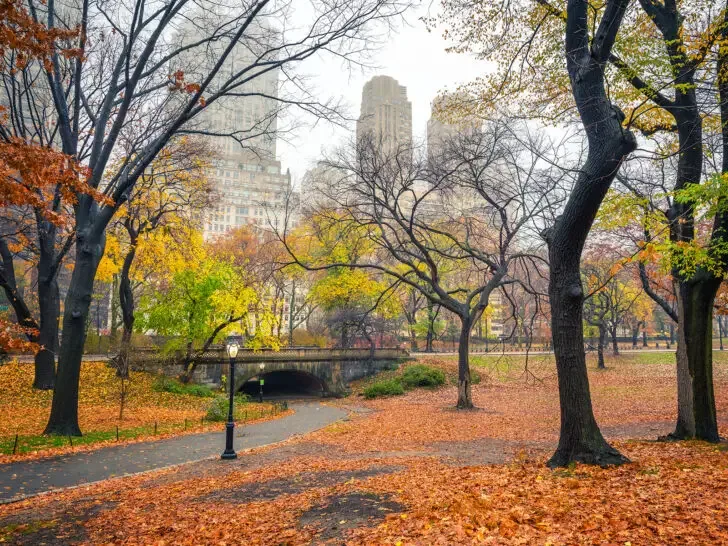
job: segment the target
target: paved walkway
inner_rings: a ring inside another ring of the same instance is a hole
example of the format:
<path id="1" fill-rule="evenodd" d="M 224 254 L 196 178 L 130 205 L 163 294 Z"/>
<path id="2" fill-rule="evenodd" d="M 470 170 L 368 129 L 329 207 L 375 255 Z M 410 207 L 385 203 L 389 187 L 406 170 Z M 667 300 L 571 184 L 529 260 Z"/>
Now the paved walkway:
<path id="1" fill-rule="evenodd" d="M 0 504 L 22 497 L 53 490 L 166 467 L 178 464 L 192 462 L 219 455 L 224 448 L 224 432 L 208 432 L 161 440 L 107 447 L 92 451 L 60 456 L 37 461 L 20 462 L 0 465 Z M 346 416 L 346 411 L 317 403 L 291 404 L 295 412 L 290 416 L 271 421 L 236 428 L 235 449 L 240 450 L 267 445 L 316 430 Z"/>

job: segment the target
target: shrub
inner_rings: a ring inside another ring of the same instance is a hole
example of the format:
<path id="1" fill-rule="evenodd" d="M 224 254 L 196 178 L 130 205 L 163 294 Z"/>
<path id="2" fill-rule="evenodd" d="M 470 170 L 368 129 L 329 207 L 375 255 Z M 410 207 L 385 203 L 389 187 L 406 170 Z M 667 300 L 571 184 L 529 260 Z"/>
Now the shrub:
<path id="1" fill-rule="evenodd" d="M 426 387 L 435 387 L 445 384 L 445 375 L 443 371 L 432 367 L 420 364 L 417 364 L 406 367 L 402 375 L 402 382 L 405 388 Z"/>
<path id="2" fill-rule="evenodd" d="M 400 395 L 404 393 L 404 388 L 401 381 L 395 378 L 393 379 L 381 380 L 365 388 L 363 392 L 365 398 L 371 399 L 383 396 L 396 395 Z"/>
<path id="3" fill-rule="evenodd" d="M 184 390 L 186 394 L 199 397 L 212 397 L 215 395 L 209 386 L 203 385 L 186 385 Z"/>
<path id="4" fill-rule="evenodd" d="M 228 413 L 228 396 L 216 396 L 211 402 L 208 407 L 205 419 L 212 421 L 226 421 Z M 240 394 L 235 396 L 234 410 L 236 419 L 240 418 L 241 407 L 245 405 L 248 401 L 248 395 Z"/>
<path id="5" fill-rule="evenodd" d="M 174 379 L 164 376 L 160 376 L 155 381 L 153 385 L 153 390 L 160 392 L 168 392 L 173 394 L 197 396 L 198 397 L 214 397 L 214 392 L 208 386 L 202 385 L 190 384 L 186 385 Z"/>

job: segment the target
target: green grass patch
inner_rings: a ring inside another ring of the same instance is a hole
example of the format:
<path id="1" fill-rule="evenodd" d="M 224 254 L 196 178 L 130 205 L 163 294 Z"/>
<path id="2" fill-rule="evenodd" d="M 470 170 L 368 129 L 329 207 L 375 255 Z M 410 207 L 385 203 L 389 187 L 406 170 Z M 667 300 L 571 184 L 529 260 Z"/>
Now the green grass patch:
<path id="1" fill-rule="evenodd" d="M 54 435 L 19 435 L 17 445 L 15 449 L 16 454 L 22 454 L 51 448 L 86 445 L 116 440 L 116 430 L 110 431 L 96 431 L 86 432 L 83 436 L 73 437 Z M 155 431 L 154 424 L 119 430 L 119 441 L 134 439 L 142 436 L 153 435 Z M 5 438 L 0 439 L 0 453 L 7 455 L 13 454 L 15 443 L 15 437 Z M 156 428 L 156 434 L 160 434 L 183 430 L 185 426 L 184 422 L 179 424 L 159 424 Z"/>
<path id="2" fill-rule="evenodd" d="M 184 384 L 177 380 L 164 376 L 159 376 L 154 382 L 152 388 L 158 392 L 168 392 L 173 394 L 188 395 L 199 397 L 214 397 L 215 393 L 211 388 L 205 385 L 191 384 Z"/>

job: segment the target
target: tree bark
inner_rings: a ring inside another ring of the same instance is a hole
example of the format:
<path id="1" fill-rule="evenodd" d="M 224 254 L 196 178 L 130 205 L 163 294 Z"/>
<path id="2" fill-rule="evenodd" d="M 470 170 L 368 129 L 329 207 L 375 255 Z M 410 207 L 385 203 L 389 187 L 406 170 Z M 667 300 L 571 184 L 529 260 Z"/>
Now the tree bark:
<path id="1" fill-rule="evenodd" d="M 415 323 L 410 322 L 409 325 L 409 331 L 411 343 L 411 350 L 413 351 L 417 351 L 418 349 L 417 337 L 415 327 Z"/>
<path id="2" fill-rule="evenodd" d="M 598 344 L 597 348 L 598 360 L 597 369 L 606 369 L 604 358 L 604 346 L 606 342 L 606 335 L 607 337 L 606 328 L 602 325 L 598 325 L 599 335 Z"/>
<path id="3" fill-rule="evenodd" d="M 426 342 L 425 353 L 434 353 L 433 344 L 435 333 L 435 322 L 437 315 L 434 309 L 434 304 L 428 300 L 427 309 L 428 324 L 426 338 Z"/>
<path id="4" fill-rule="evenodd" d="M 34 362 L 35 371 L 33 387 L 42 390 L 53 390 L 55 382 L 55 361 L 58 348 L 58 338 L 60 307 L 59 291 L 57 279 L 57 275 L 53 274 L 51 278 L 47 277 L 46 269 L 39 261 L 38 270 L 39 274 L 38 285 L 38 296 L 40 323 L 38 340 L 42 349 L 35 355 Z"/>
<path id="5" fill-rule="evenodd" d="M 723 341 L 723 332 L 722 315 L 718 315 L 717 320 L 718 324 L 719 336 L 719 350 L 722 351 L 724 350 Z"/>
<path id="6" fill-rule="evenodd" d="M 641 322 L 640 322 L 632 328 L 632 349 L 636 349 L 638 345 L 639 331 L 641 326 Z"/>
<path id="7" fill-rule="evenodd" d="M 55 355 L 58 344 L 58 325 L 59 309 L 57 277 L 54 271 L 55 250 L 49 256 L 47 244 L 43 242 L 39 245 L 41 249 L 37 268 L 38 274 L 38 291 L 40 324 L 33 316 L 25 300 L 18 291 L 12 254 L 4 240 L 0 242 L 0 284 L 16 316 L 17 323 L 36 332 L 28 335 L 28 340 L 41 346 L 34 358 L 34 378 L 33 387 L 42 390 L 50 390 L 54 388 L 55 374 Z"/>
<path id="8" fill-rule="evenodd" d="M 681 439 L 693 437 L 710 442 L 718 442 L 720 438 L 718 432 L 713 382 L 712 357 L 712 312 L 714 299 L 720 284 L 720 280 L 706 273 L 699 273 L 689 282 L 681 282 L 678 297 L 678 312 L 681 318 L 679 336 L 677 365 L 678 387 L 678 421 L 672 437 Z"/>
<path id="9" fill-rule="evenodd" d="M 561 414 L 560 438 L 557 450 L 549 461 L 549 466 L 563 466 L 573 462 L 604 465 L 625 463 L 627 459 L 605 441 L 594 418 L 590 394 L 583 335 L 583 309 L 584 295 L 580 275 L 580 259 L 584 244 L 600 206 L 624 158 L 636 148 L 636 140 L 632 134 L 622 128 L 623 114 L 611 104 L 605 92 L 603 66 L 610 52 L 628 4 L 628 0 L 610 0 L 607 4 L 602 19 L 591 43 L 588 34 L 588 6 L 586 0 L 569 0 L 567 8 L 566 41 L 566 59 L 573 94 L 588 141 L 588 155 L 562 214 L 553 227 L 544 233 L 548 246 L 550 267 L 549 294 L 551 306 L 552 332 L 558 379 Z"/>
<path id="10" fill-rule="evenodd" d="M 119 281 L 119 299 L 122 317 L 123 328 L 119 353 L 117 360 L 117 376 L 123 378 L 128 378 L 129 374 L 129 354 L 134 322 L 134 297 L 130 277 L 130 271 L 136 252 L 137 247 L 136 240 L 132 238 L 129 250 L 126 255 L 120 272 Z"/>
<path id="11" fill-rule="evenodd" d="M 610 330 L 611 337 L 612 343 L 613 355 L 619 355 L 619 351 L 617 335 L 617 327 L 615 324 Z"/>
<path id="12" fill-rule="evenodd" d="M 63 321 L 63 339 L 60 347 L 58 367 L 50 416 L 44 434 L 56 434 L 68 436 L 81 436 L 78 420 L 78 400 L 79 382 L 83 350 L 86 338 L 87 324 L 92 296 L 95 275 L 104 250 L 105 240 L 103 232 L 97 233 L 93 230 L 88 229 L 76 236 L 76 259 L 68 293 L 66 297 Z"/>
<path id="13" fill-rule="evenodd" d="M 457 409 L 472 409 L 474 406 L 472 401 L 471 386 L 471 378 L 469 364 L 469 345 L 472 326 L 472 321 L 468 318 L 461 317 L 461 329 L 458 348 L 458 392 Z"/>

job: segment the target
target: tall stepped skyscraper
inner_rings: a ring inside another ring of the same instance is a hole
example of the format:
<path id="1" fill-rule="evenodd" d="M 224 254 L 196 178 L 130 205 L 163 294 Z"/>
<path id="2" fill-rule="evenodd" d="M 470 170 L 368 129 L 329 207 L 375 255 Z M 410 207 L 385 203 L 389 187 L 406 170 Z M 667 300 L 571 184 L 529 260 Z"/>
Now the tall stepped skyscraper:
<path id="1" fill-rule="evenodd" d="M 389 149 L 402 144 L 409 145 L 412 141 L 412 104 L 407 98 L 407 88 L 391 77 L 383 75 L 373 77 L 364 86 L 362 93 L 361 111 L 357 126 L 357 140 L 369 132 L 380 138 L 384 148 Z"/>

